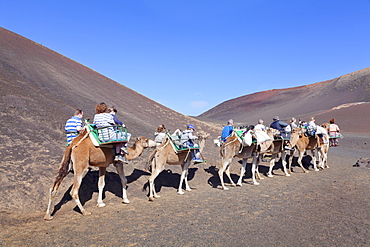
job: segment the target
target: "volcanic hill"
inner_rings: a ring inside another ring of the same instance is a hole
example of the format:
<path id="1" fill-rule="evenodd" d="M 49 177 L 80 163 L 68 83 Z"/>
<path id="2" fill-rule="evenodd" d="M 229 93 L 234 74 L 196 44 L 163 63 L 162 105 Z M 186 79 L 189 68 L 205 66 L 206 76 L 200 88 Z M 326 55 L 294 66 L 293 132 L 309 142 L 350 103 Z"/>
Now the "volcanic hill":
<path id="1" fill-rule="evenodd" d="M 335 118 L 337 123 L 341 126 L 344 131 L 355 132 L 370 132 L 370 125 L 368 124 L 370 111 L 370 68 L 366 68 L 334 79 L 304 86 L 284 89 L 277 89 L 260 92 L 239 97 L 223 102 L 197 117 L 201 120 L 222 123 L 224 124 L 230 117 L 240 124 L 256 124 L 259 118 L 264 119 L 265 124 L 269 124 L 274 116 L 278 115 L 283 120 L 288 121 L 293 117 L 308 121 L 310 117 L 316 117 L 317 123 L 326 123 L 330 118 Z"/>

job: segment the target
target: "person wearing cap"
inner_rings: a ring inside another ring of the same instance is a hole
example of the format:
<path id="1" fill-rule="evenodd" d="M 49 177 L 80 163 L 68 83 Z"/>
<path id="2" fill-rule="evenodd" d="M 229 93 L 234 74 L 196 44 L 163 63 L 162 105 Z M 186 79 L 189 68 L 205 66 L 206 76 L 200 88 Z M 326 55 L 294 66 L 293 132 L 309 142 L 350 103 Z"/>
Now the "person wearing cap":
<path id="1" fill-rule="evenodd" d="M 271 128 L 275 129 L 280 131 L 280 134 L 283 139 L 286 138 L 286 133 L 285 129 L 288 125 L 287 123 L 280 121 L 279 117 L 277 116 L 276 115 L 273 119 L 273 121 L 270 125 Z M 290 141 L 288 140 L 284 140 L 284 149 L 288 150 L 292 149 L 288 146 L 290 145 Z"/>
<path id="2" fill-rule="evenodd" d="M 194 143 L 195 140 L 199 138 L 193 134 L 194 130 L 195 132 L 195 128 L 194 125 L 190 124 L 188 124 L 186 130 L 183 131 L 180 136 L 182 149 L 183 148 L 191 148 L 198 147 L 198 145 Z M 194 149 L 191 152 L 193 158 L 193 162 L 200 163 L 204 162 L 204 161 L 200 159 L 200 155 L 199 150 L 196 154 Z"/>
<path id="3" fill-rule="evenodd" d="M 221 140 L 224 142 L 226 142 L 227 139 L 231 134 L 233 130 L 233 123 L 234 125 L 233 119 L 229 119 L 226 126 L 224 126 L 224 127 L 221 134 Z"/>
<path id="4" fill-rule="evenodd" d="M 266 130 L 266 126 L 264 125 L 264 121 L 261 119 L 259 119 L 258 122 L 258 124 L 254 126 L 254 130 L 257 131 L 264 131 Z"/>

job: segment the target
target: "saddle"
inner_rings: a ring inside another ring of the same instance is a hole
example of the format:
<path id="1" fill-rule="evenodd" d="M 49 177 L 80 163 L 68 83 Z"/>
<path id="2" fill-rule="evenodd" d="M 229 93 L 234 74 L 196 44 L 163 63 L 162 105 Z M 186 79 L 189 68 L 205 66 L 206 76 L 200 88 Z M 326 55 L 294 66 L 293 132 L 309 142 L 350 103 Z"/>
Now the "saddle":
<path id="1" fill-rule="evenodd" d="M 177 135 L 171 135 L 168 133 L 167 132 L 166 136 L 170 143 L 176 153 L 183 152 L 188 152 L 192 150 L 198 150 L 200 149 L 199 142 L 198 144 L 194 144 L 194 146 L 185 146 L 181 145 L 182 141 L 182 139 Z"/>

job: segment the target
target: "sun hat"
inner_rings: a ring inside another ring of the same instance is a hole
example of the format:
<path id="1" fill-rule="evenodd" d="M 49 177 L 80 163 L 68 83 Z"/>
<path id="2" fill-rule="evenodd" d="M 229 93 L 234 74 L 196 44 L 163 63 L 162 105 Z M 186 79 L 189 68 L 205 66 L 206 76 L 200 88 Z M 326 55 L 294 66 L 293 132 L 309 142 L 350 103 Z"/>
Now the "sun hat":
<path id="1" fill-rule="evenodd" d="M 190 124 L 188 126 L 187 124 L 187 129 L 191 129 L 195 130 L 195 129 L 194 125 Z"/>

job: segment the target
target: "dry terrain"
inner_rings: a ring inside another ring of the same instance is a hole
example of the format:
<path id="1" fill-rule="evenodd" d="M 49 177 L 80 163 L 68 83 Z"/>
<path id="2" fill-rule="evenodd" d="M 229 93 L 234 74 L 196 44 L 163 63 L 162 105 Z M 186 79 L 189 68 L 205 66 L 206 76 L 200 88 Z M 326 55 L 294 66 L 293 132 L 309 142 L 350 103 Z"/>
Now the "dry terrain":
<path id="1" fill-rule="evenodd" d="M 126 169 L 130 183 L 128 189 L 130 204 L 122 204 L 119 197 L 119 180 L 113 172 L 109 174 L 105 196 L 106 208 L 95 208 L 97 196 L 96 188 L 97 176 L 96 171 L 90 171 L 84 180 L 82 196 L 86 207 L 93 212 L 92 216 L 83 216 L 74 209 L 74 203 L 68 195 L 68 189 L 71 184 L 71 178 L 64 181 L 67 185 L 62 188 L 58 197 L 54 221 L 43 221 L 43 212 L 27 213 L 22 216 L 10 215 L 3 215 L 0 246 L 46 246 L 50 245 L 63 246 L 79 245 L 88 246 L 258 246 L 370 246 L 370 167 L 353 167 L 359 157 L 370 157 L 369 146 L 370 134 L 345 134 L 345 138 L 340 140 L 341 146 L 329 149 L 329 168 L 315 173 L 309 166 L 310 172 L 306 174 L 294 163 L 292 177 L 285 177 L 279 165 L 274 171 L 275 176 L 271 178 L 264 177 L 259 186 L 252 186 L 250 173 L 247 173 L 242 187 L 234 187 L 227 191 L 221 191 L 214 164 L 205 163 L 191 168 L 190 184 L 194 189 L 184 195 L 177 195 L 175 188 L 179 178 L 179 167 L 171 167 L 162 173 L 157 182 L 162 197 L 152 202 L 147 201 L 146 191 L 141 191 L 148 176 L 138 168 Z M 234 159 L 232 173 L 235 181 L 240 168 L 239 161 Z M 263 163 L 259 170 L 265 172 L 267 163 Z M 308 167 L 310 160 L 307 156 L 305 166 Z"/>

